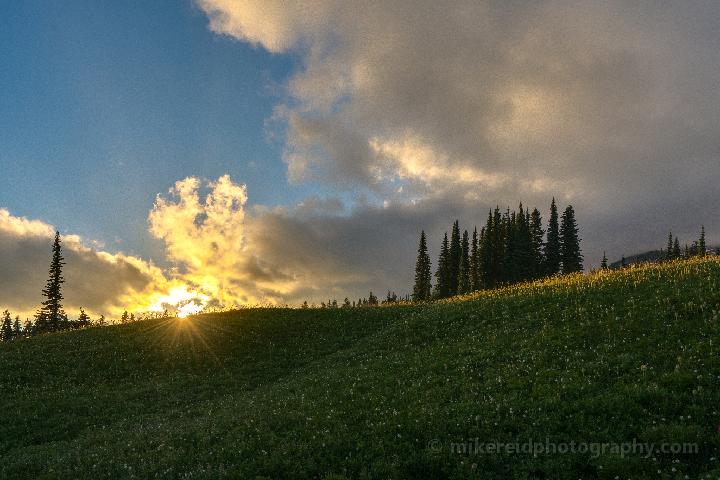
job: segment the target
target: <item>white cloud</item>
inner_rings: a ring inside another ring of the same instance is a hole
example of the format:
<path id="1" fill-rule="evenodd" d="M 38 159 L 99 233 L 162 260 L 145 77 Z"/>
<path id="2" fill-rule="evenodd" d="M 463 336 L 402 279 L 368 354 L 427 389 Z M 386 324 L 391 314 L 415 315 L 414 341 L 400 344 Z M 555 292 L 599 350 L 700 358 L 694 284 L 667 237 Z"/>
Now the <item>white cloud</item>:
<path id="1" fill-rule="evenodd" d="M 278 117 L 287 121 L 286 161 L 290 181 L 322 180 L 345 192 L 366 188 L 391 201 L 409 202 L 454 194 L 480 209 L 536 199 L 541 207 L 553 195 L 573 202 L 592 238 L 588 260 L 601 256 L 604 243 L 622 249 L 647 248 L 657 238 L 659 221 L 663 228 L 686 229 L 704 222 L 719 230 L 707 205 L 720 204 L 720 192 L 708 178 L 720 177 L 720 99 L 715 92 L 720 76 L 720 34 L 713 20 L 720 16 L 720 4 L 696 1 L 673 5 L 613 1 L 600 3 L 588 1 L 494 2 L 463 0 L 449 4 L 431 0 L 286 2 L 202 0 L 197 3 L 210 16 L 212 31 L 256 44 L 274 53 L 293 51 L 304 63 L 287 84 L 290 101 L 278 107 Z M 605 229 L 610 214 L 617 226 L 642 217 L 632 236 L 620 243 Z M 687 210 L 677 206 L 692 204 L 700 207 L 669 218 L 668 212 Z"/>

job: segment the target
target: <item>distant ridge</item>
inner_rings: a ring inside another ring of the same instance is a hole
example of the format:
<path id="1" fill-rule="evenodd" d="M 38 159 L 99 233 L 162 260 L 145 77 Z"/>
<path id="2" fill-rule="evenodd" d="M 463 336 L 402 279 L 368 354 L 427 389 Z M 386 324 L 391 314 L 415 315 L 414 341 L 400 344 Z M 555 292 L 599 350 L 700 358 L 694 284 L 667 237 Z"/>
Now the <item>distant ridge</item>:
<path id="1" fill-rule="evenodd" d="M 657 250 L 652 250 L 627 256 L 625 258 L 625 264 L 628 265 L 638 263 L 643 263 L 654 262 L 660 260 L 664 254 L 664 250 L 662 253 L 659 249 Z M 715 246 L 707 248 L 708 254 L 715 255 L 720 255 L 720 246 Z M 620 259 L 609 264 L 609 268 L 620 268 L 622 264 L 622 260 Z"/>

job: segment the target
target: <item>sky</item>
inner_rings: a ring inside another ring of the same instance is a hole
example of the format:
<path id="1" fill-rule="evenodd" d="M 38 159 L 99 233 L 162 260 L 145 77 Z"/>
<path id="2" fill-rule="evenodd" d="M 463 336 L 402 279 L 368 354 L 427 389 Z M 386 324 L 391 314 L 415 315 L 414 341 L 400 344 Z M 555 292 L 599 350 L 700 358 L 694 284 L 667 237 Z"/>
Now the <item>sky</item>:
<path id="1" fill-rule="evenodd" d="M 62 232 L 67 258 L 66 308 L 71 312 L 82 306 L 94 314 L 118 315 L 125 308 L 137 311 L 235 305 L 300 303 L 394 291 L 409 292 L 419 230 L 427 230 L 432 256 L 455 217 L 469 230 L 482 224 L 490 207 L 538 206 L 546 220 L 551 199 L 576 207 L 587 270 L 598 265 L 604 250 L 610 259 L 662 246 L 670 228 L 684 243 L 693 241 L 704 223 L 710 243 L 720 243 L 718 178 L 720 174 L 720 5 L 716 2 L 503 2 L 460 0 L 449 5 L 428 0 L 367 1 L 309 0 L 301 2 L 264 0 L 100 1 L 55 2 L 30 0 L 0 4 L 0 306 L 28 316 L 39 304 L 54 230 Z"/>

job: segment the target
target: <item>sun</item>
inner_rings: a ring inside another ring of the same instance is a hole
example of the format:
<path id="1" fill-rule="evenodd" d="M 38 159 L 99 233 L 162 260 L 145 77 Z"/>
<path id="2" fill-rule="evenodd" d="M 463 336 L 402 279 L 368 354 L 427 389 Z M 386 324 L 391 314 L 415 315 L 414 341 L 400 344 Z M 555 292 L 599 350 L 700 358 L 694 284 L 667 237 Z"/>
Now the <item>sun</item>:
<path id="1" fill-rule="evenodd" d="M 201 292 L 196 291 L 187 285 L 183 284 L 172 287 L 167 294 L 158 296 L 148 309 L 149 311 L 156 312 L 172 311 L 176 313 L 179 318 L 185 318 L 191 315 L 201 313 L 206 307 L 210 300 L 209 296 Z"/>

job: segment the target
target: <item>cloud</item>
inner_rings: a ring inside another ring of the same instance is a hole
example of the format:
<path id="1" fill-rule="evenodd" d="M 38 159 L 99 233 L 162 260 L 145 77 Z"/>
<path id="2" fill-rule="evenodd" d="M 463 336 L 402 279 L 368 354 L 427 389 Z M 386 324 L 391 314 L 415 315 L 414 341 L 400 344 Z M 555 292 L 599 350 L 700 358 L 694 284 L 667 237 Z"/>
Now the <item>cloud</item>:
<path id="1" fill-rule="evenodd" d="M 66 312 L 74 316 L 81 305 L 91 314 L 118 315 L 124 309 L 135 305 L 139 311 L 147 311 L 152 299 L 161 297 L 163 288 L 170 286 L 160 270 L 152 264 L 136 257 L 93 250 L 84 245 L 81 238 L 75 235 L 66 235 L 62 237 L 63 253 L 67 263 L 64 273 L 66 281 L 64 291 Z M 0 209 L 0 299 L 0 306 L 11 309 L 13 313 L 28 317 L 36 311 L 41 301 L 41 290 L 46 282 L 55 228 L 43 222 L 14 216 L 4 209 Z"/>
<path id="2" fill-rule="evenodd" d="M 480 209 L 496 203 L 504 205 L 554 196 L 572 201 L 593 238 L 588 240 L 590 263 L 601 256 L 603 244 L 621 251 L 649 247 L 661 229 L 692 229 L 703 222 L 720 231 L 708 206 L 671 217 L 667 214 L 695 204 L 718 205 L 720 192 L 710 179 L 720 176 L 720 99 L 715 92 L 720 76 L 720 34 L 714 22 L 720 15 L 720 4 L 696 1 L 670 5 L 647 2 L 492 2 L 461 0 L 450 5 L 430 0 L 368 1 L 343 2 L 334 0 L 308 2 L 203 0 L 197 3 L 208 14 L 212 31 L 257 45 L 271 52 L 297 54 L 304 63 L 287 84 L 288 101 L 278 106 L 276 116 L 287 124 L 285 155 L 290 181 L 320 180 L 343 192 L 366 188 L 374 195 L 392 202 L 409 202 L 456 195 Z M 616 241 L 617 232 L 601 229 L 628 224 L 637 221 L 624 240 Z"/>
<path id="3" fill-rule="evenodd" d="M 199 178 L 189 177 L 177 182 L 166 197 L 159 194 L 148 219 L 151 234 L 164 242 L 167 259 L 175 264 L 174 277 L 206 296 L 208 306 L 230 307 L 249 304 L 266 303 L 279 303 L 295 280 L 276 265 L 269 264 L 247 243 L 252 243 L 249 238 L 246 212 L 247 192 L 245 186 L 233 182 L 227 174 L 215 181 L 203 183 Z M 208 190 L 203 196 L 202 189 Z"/>

